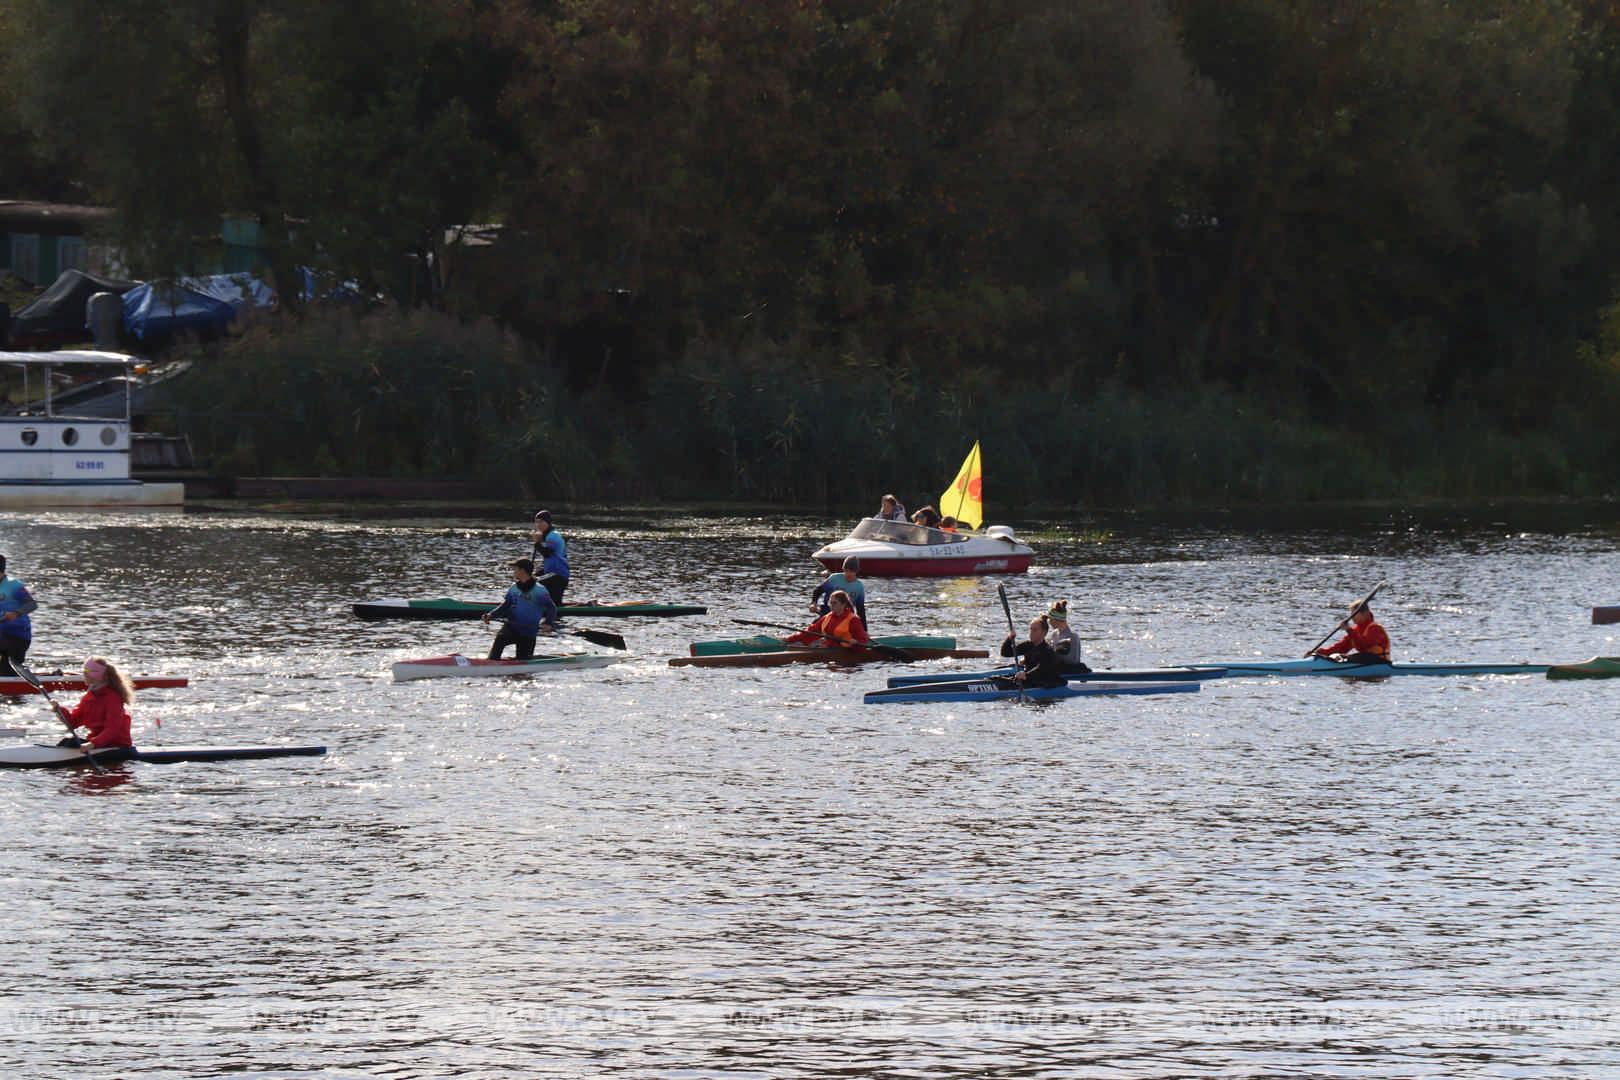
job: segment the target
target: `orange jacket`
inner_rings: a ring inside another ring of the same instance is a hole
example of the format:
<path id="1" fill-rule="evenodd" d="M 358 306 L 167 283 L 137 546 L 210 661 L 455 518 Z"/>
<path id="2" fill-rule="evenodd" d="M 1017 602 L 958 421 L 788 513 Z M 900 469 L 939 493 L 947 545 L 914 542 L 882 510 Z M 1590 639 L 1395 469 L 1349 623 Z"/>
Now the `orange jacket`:
<path id="1" fill-rule="evenodd" d="M 1366 653 L 1379 656 L 1387 660 L 1390 656 L 1390 639 L 1381 625 L 1374 621 L 1361 626 L 1352 623 L 1346 627 L 1346 635 L 1333 645 L 1318 651 L 1327 655 L 1357 653 Z"/>
<path id="2" fill-rule="evenodd" d="M 870 639 L 860 617 L 852 612 L 842 615 L 830 612 L 816 619 L 806 630 L 787 637 L 785 642 L 825 647 L 844 645 L 866 644 Z M 828 637 L 838 639 L 831 642 Z"/>

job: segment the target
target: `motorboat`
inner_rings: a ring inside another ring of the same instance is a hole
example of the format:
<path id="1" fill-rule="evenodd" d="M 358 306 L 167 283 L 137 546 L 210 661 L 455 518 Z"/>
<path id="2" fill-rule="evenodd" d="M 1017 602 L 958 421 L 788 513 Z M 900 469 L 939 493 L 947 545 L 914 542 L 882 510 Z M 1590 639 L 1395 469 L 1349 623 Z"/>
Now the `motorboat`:
<path id="1" fill-rule="evenodd" d="M 811 556 L 829 570 L 840 570 L 846 557 L 857 556 L 862 577 L 932 577 L 1022 573 L 1028 570 L 1034 553 L 1030 547 L 1017 540 L 1011 527 L 1002 525 L 989 526 L 984 532 L 948 531 L 910 523 L 868 517 L 861 520 L 846 538 L 824 546 Z"/>

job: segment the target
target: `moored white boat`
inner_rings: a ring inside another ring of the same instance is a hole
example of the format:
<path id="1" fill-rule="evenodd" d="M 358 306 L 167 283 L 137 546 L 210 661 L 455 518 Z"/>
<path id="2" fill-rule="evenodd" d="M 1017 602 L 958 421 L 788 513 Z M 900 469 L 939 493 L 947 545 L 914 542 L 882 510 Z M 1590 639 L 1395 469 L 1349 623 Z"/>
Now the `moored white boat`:
<path id="1" fill-rule="evenodd" d="M 126 354 L 88 350 L 39 353 L 0 352 L 0 365 L 22 369 L 24 405 L 0 414 L 0 508 L 143 506 L 170 506 L 183 504 L 184 485 L 172 483 L 146 483 L 130 477 L 130 418 L 133 387 L 140 361 Z M 78 401 L 59 401 L 65 396 L 52 391 L 53 373 L 64 370 L 80 375 L 94 375 L 97 370 L 117 372 L 103 392 Z M 43 396 L 33 400 L 36 385 Z"/>
<path id="2" fill-rule="evenodd" d="M 549 656 L 537 656 L 527 660 L 493 660 L 469 657 L 458 654 L 398 662 L 392 665 L 391 671 L 395 682 L 429 678 L 470 678 L 544 674 L 557 671 L 605 667 L 626 658 L 617 655 L 589 653 L 575 653 Z"/>
<path id="3" fill-rule="evenodd" d="M 829 570 L 839 569 L 847 557 L 854 556 L 860 559 L 860 572 L 863 577 L 962 576 L 1027 572 L 1034 554 L 1031 548 L 1017 540 L 1010 526 L 990 526 L 982 533 L 945 531 L 919 525 L 867 517 L 857 524 L 847 538 L 825 545 L 811 556 Z"/>

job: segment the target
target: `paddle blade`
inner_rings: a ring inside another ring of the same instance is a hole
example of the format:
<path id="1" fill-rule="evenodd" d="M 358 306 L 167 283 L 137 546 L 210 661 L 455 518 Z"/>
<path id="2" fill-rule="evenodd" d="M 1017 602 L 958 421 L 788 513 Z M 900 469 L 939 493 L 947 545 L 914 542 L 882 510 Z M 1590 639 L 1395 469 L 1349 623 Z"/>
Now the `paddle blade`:
<path id="1" fill-rule="evenodd" d="M 570 633 L 597 645 L 622 651 L 627 651 L 627 645 L 624 638 L 620 634 L 590 630 L 575 630 Z"/>

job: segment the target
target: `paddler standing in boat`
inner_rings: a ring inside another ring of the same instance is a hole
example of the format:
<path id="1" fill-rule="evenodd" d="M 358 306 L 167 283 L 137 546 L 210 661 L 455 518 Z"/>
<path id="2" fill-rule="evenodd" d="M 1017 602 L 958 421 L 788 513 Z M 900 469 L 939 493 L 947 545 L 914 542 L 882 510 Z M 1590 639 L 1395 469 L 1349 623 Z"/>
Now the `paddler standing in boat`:
<path id="1" fill-rule="evenodd" d="M 83 672 L 88 691 L 72 710 L 64 710 L 53 702 L 53 706 L 66 724 L 72 729 L 85 728 L 89 739 L 80 739 L 76 734 L 63 739 L 58 746 L 87 746 L 86 751 L 132 746 L 131 721 L 127 708 L 133 701 L 133 692 L 126 678 L 103 657 L 91 657 L 84 665 Z"/>
<path id="2" fill-rule="evenodd" d="M 865 645 L 870 640 L 863 622 L 854 610 L 850 594 L 839 588 L 830 595 L 828 612 L 814 621 L 806 630 L 789 636 L 783 640 L 790 645 L 808 645 L 814 647 L 832 647 Z"/>
<path id="3" fill-rule="evenodd" d="M 1376 622 L 1368 604 L 1358 603 L 1353 609 L 1347 625 L 1345 636 L 1333 645 L 1315 649 L 1314 655 L 1327 658 L 1348 654 L 1343 662 L 1354 664 L 1386 663 L 1390 661 L 1390 640 L 1384 628 Z"/>
<path id="4" fill-rule="evenodd" d="M 527 660 L 533 657 L 537 636 L 543 622 L 551 631 L 557 627 L 558 611 L 549 591 L 533 576 L 534 565 L 530 559 L 518 559 L 511 563 L 514 580 L 501 604 L 481 617 L 485 625 L 496 619 L 505 619 L 504 625 L 498 634 L 488 655 L 489 660 L 500 660 L 507 644 L 515 645 L 515 659 Z"/>
<path id="5" fill-rule="evenodd" d="M 7 673 L 16 674 L 11 662 L 23 663 L 31 643 L 31 628 L 30 613 L 37 609 L 37 603 L 21 581 L 6 574 L 6 559 L 0 554 L 0 662 Z"/>
<path id="6" fill-rule="evenodd" d="M 534 541 L 533 559 L 540 567 L 539 580 L 549 593 L 555 605 L 560 608 L 569 579 L 569 568 L 565 541 L 561 533 L 553 527 L 549 510 L 541 510 L 535 516 L 533 537 Z"/>
<path id="7" fill-rule="evenodd" d="M 862 623 L 866 623 L 867 616 L 865 601 L 864 583 L 859 580 L 860 562 L 857 556 L 849 556 L 843 560 L 841 573 L 830 572 L 824 581 L 813 592 L 810 605 L 811 613 L 826 615 L 830 609 L 831 595 L 840 590 L 846 593 Z"/>
<path id="8" fill-rule="evenodd" d="M 1029 623 L 1027 642 L 1016 643 L 1015 635 L 1010 631 L 1002 645 L 1000 652 L 1002 657 L 1018 657 L 1019 670 L 1015 676 L 997 677 L 996 682 L 1018 684 L 1034 688 L 1062 687 L 1067 684 L 1057 655 L 1047 640 L 1048 626 L 1045 617 L 1037 617 Z"/>

